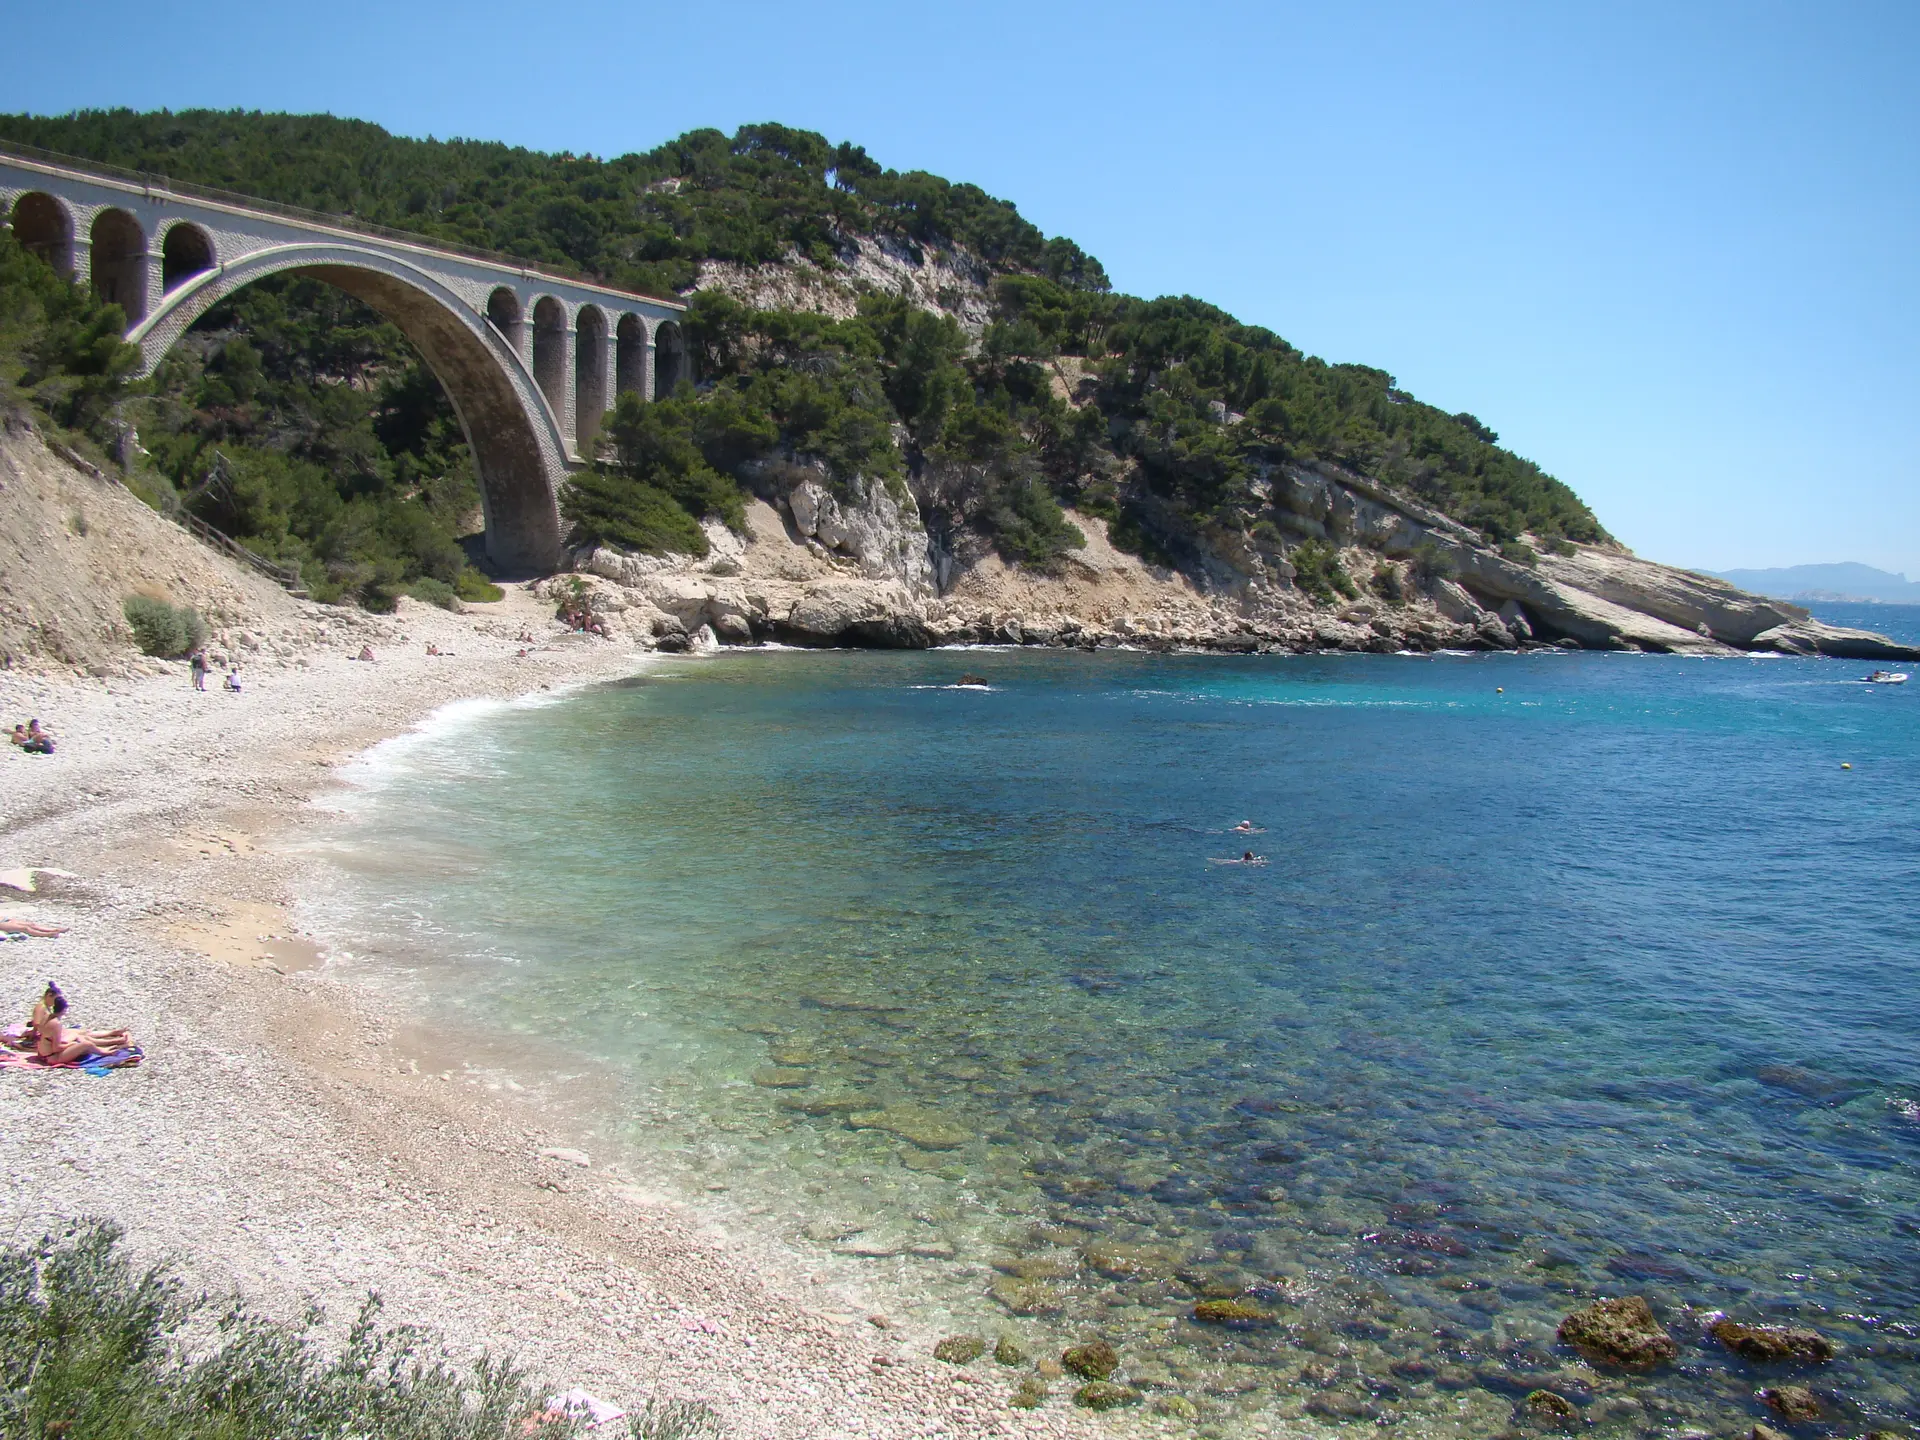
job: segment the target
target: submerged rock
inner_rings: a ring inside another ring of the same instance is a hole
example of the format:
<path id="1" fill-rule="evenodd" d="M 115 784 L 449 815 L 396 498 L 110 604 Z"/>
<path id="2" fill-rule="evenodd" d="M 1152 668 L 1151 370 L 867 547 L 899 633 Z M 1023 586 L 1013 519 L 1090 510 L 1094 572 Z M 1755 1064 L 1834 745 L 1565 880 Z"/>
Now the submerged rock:
<path id="1" fill-rule="evenodd" d="M 1190 1400 L 1180 1395 L 1162 1395 L 1154 1398 L 1150 1407 L 1156 1414 L 1175 1419 L 1190 1421 L 1198 1419 L 1200 1413 L 1198 1407 Z"/>
<path id="2" fill-rule="evenodd" d="M 1573 1419 L 1577 1413 L 1577 1407 L 1565 1397 L 1553 1391 L 1545 1389 L 1535 1389 L 1526 1396 L 1523 1402 L 1524 1407 L 1529 1416 L 1539 1421 L 1557 1423 Z"/>
<path id="3" fill-rule="evenodd" d="M 1710 1326 L 1710 1333 L 1729 1349 L 1749 1360 L 1765 1363 L 1798 1362 L 1823 1363 L 1832 1359 L 1835 1353 L 1834 1344 L 1816 1331 L 1807 1328 L 1749 1325 L 1729 1319 L 1722 1319 Z"/>
<path id="4" fill-rule="evenodd" d="M 1243 1329 L 1269 1326 L 1275 1323 L 1276 1317 L 1271 1313 L 1256 1306 L 1237 1299 L 1207 1299 L 1196 1304 L 1192 1313 L 1193 1319 L 1199 1322 Z"/>
<path id="5" fill-rule="evenodd" d="M 1629 1251 L 1611 1257 L 1605 1264 L 1608 1271 L 1623 1278 L 1639 1280 L 1655 1280 L 1673 1283 L 1686 1283 L 1696 1281 L 1698 1277 L 1690 1270 L 1677 1262 L 1647 1252 Z"/>
<path id="6" fill-rule="evenodd" d="M 1632 1368 L 1650 1368 L 1673 1358 L 1678 1352 L 1677 1344 L 1660 1325 L 1644 1297 L 1636 1296 L 1601 1300 L 1562 1319 L 1557 1337 L 1589 1357 Z"/>
<path id="7" fill-rule="evenodd" d="M 1811 1390 L 1799 1386 L 1785 1386 L 1761 1391 L 1761 1399 L 1785 1419 L 1798 1423 L 1820 1420 L 1824 1412 L 1821 1403 Z"/>
<path id="8" fill-rule="evenodd" d="M 1008 1276 L 998 1276 L 990 1283 L 989 1292 L 993 1298 L 1015 1316 L 1053 1315 L 1064 1309 L 1064 1298 L 1059 1291 L 1048 1285 L 1021 1280 Z"/>
<path id="9" fill-rule="evenodd" d="M 1019 1279 L 1033 1281 L 1051 1281 L 1067 1279 L 1077 1273 L 1079 1267 L 1072 1259 L 1047 1256 L 1004 1256 L 993 1260 L 994 1268 Z"/>
<path id="10" fill-rule="evenodd" d="M 1867 1088 L 1857 1081 L 1847 1081 L 1821 1075 L 1798 1066 L 1784 1065 L 1761 1066 L 1755 1073 L 1756 1078 L 1765 1084 L 1816 1100 L 1829 1100 L 1849 1098 Z"/>
<path id="11" fill-rule="evenodd" d="M 977 1335 L 957 1335 L 944 1338 L 935 1345 L 933 1353 L 935 1359 L 951 1364 L 962 1365 L 968 1364 L 977 1359 L 986 1351 L 986 1341 Z"/>
<path id="12" fill-rule="evenodd" d="M 1131 1245 L 1107 1242 L 1096 1242 L 1084 1246 L 1081 1253 L 1088 1266 L 1107 1278 L 1120 1279 L 1164 1278 L 1171 1274 L 1178 1263 L 1176 1257 L 1160 1247 Z"/>
<path id="13" fill-rule="evenodd" d="M 1093 1380 L 1106 1380 L 1119 1367 L 1119 1357 L 1113 1347 L 1105 1341 L 1096 1340 L 1085 1344 L 1069 1347 L 1061 1353 L 1061 1363 L 1066 1370 Z"/>
<path id="14" fill-rule="evenodd" d="M 948 1150 L 960 1148 L 973 1138 L 970 1132 L 938 1112 L 918 1105 L 902 1104 L 871 1110 L 855 1111 L 848 1114 L 847 1123 L 854 1129 L 878 1129 L 895 1135 L 927 1150 Z"/>
<path id="15" fill-rule="evenodd" d="M 1048 1396 L 1048 1387 L 1038 1376 L 1030 1376 L 1023 1379 L 1016 1388 L 1008 1403 L 1015 1408 L 1029 1409 L 1038 1407 Z"/>
<path id="16" fill-rule="evenodd" d="M 823 1094 L 801 1098 L 794 1098 L 781 1102 L 785 1107 L 812 1116 L 846 1114 L 871 1107 L 871 1097 L 855 1094 Z"/>
<path id="17" fill-rule="evenodd" d="M 810 1086 L 812 1079 L 811 1072 L 805 1069 L 777 1066 L 758 1067 L 753 1073 L 752 1080 L 755 1085 L 767 1088 L 782 1089 L 804 1088 Z"/>
<path id="18" fill-rule="evenodd" d="M 1127 1386 L 1100 1381 L 1094 1381 L 1081 1386 L 1073 1396 L 1074 1405 L 1100 1412 L 1141 1404 L 1143 1397 L 1141 1393 Z"/>
<path id="19" fill-rule="evenodd" d="M 1003 1334 L 998 1339 L 994 1348 L 993 1355 L 996 1362 L 1005 1366 L 1018 1366 L 1026 1363 L 1030 1357 L 1026 1348 L 1012 1336 Z"/>

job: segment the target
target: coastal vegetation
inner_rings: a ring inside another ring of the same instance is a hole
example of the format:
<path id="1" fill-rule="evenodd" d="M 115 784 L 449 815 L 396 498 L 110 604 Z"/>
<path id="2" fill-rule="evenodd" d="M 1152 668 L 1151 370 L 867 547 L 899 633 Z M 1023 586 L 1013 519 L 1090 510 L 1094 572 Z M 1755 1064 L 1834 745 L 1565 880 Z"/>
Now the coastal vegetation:
<path id="1" fill-rule="evenodd" d="M 699 521 L 738 524 L 744 496 L 797 463 L 817 468 L 837 491 L 876 484 L 912 494 L 936 534 L 970 527 L 1010 561 L 1045 570 L 1085 540 L 1062 506 L 1107 520 L 1115 542 L 1159 563 L 1186 565 L 1240 536 L 1289 547 L 1303 588 L 1324 598 L 1357 594 L 1353 580 L 1276 525 L 1270 477 L 1287 464 L 1335 465 L 1462 521 L 1524 563 L 1528 536 L 1555 548 L 1607 538 L 1586 505 L 1471 414 L 1449 414 L 1413 399 L 1384 370 L 1308 357 L 1277 335 L 1187 295 L 1146 300 L 1113 292 L 1100 262 L 973 186 L 881 167 L 860 146 L 773 124 L 691 132 L 652 150 L 613 158 L 544 154 L 490 142 L 397 138 L 370 124 L 321 116 L 116 111 L 0 118 L 0 138 L 500 252 L 644 293 L 688 293 L 709 262 L 784 267 L 846 282 L 871 244 L 914 262 L 943 255 L 982 275 L 984 315 L 963 328 L 952 304 L 929 310 L 866 283 L 852 316 L 755 307 L 710 284 L 693 293 L 685 327 L 698 381 L 657 407 L 625 400 L 603 428 L 603 456 L 566 502 L 578 536 L 654 553 L 704 551 Z M 99 431 L 113 411 L 132 420 L 145 447 L 140 487 L 157 505 L 179 505 L 301 573 L 316 596 L 387 608 L 405 591 L 444 601 L 487 592 L 459 542 L 479 518 L 473 468 L 450 404 L 405 338 L 362 305 L 309 279 L 289 278 L 243 290 L 205 317 L 143 393 L 127 401 L 120 362 L 78 344 L 106 311 L 79 295 L 61 345 L 40 342 L 33 378 L 58 421 Z"/>
<path id="2" fill-rule="evenodd" d="M 376 1436 L 383 1440 L 495 1440 L 502 1435 L 535 1433 L 558 1440 L 582 1432 L 578 1421 L 547 1412 L 550 1387 L 537 1385 L 516 1366 L 488 1353 L 456 1366 L 433 1334 L 418 1327 L 383 1324 L 379 1298 L 369 1296 L 336 1349 L 321 1337 L 324 1314 L 311 1308 L 297 1322 L 272 1319 L 190 1289 L 166 1264 L 140 1268 L 125 1255 L 118 1226 L 75 1221 L 37 1241 L 0 1250 L 0 1435 L 28 1440 L 152 1440 L 287 1440 L 291 1437 Z M 715 1440 L 723 1433 L 715 1410 L 704 1402 L 654 1400 L 630 1416 L 626 1433 L 638 1440 Z"/>
<path id="3" fill-rule="evenodd" d="M 157 597 L 133 593 L 123 601 L 123 612 L 136 643 L 144 654 L 162 658 L 177 658 L 188 654 L 199 647 L 205 637 L 205 621 L 192 607 L 177 607 Z"/>
<path id="4" fill-rule="evenodd" d="M 278 1322 L 192 1293 L 164 1267 L 139 1269 L 121 1251 L 117 1227 L 89 1223 L 0 1253 L 0 1435 L 122 1440 L 163 1435 L 179 1440 L 281 1440 L 290 1436 L 367 1434 L 399 1440 L 478 1440 L 505 1435 L 516 1421 L 543 1408 L 540 1395 L 513 1366 L 485 1356 L 469 1368 L 455 1368 L 433 1353 L 429 1336 L 413 1328 L 381 1325 L 377 1300 L 368 1300 L 336 1353 L 316 1344 L 317 1312 L 298 1322 Z M 206 1343 L 188 1343 L 195 1326 Z"/>

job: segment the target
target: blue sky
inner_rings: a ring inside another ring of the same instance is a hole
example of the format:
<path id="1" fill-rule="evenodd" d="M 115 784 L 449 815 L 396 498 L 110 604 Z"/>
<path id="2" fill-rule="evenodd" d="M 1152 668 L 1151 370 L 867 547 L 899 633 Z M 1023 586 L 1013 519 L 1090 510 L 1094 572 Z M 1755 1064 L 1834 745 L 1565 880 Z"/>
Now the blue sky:
<path id="1" fill-rule="evenodd" d="M 1920 576 L 1920 5 L 1900 3 L 1314 4 L 795 4 L 403 3 L 138 5 L 98 0 L 79 11 L 7 0 L 0 108 L 55 113 L 82 106 L 239 107 L 356 115 L 405 134 L 468 135 L 605 155 L 649 147 L 686 129 L 771 119 L 861 143 L 882 163 L 976 182 L 1101 257 L 1118 288 L 1141 295 L 1192 292 L 1327 358 L 1380 365 L 1423 400 L 1476 413 L 1512 446 L 1573 485 L 1620 538 L 1650 558 L 1714 568 L 1854 559 Z"/>

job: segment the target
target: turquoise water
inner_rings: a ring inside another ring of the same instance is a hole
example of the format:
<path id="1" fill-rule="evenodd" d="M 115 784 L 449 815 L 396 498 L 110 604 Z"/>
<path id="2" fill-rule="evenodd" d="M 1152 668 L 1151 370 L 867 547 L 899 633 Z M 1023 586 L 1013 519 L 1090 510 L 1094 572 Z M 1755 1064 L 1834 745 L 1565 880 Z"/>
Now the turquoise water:
<path id="1" fill-rule="evenodd" d="M 1920 988 L 1913 929 L 1920 886 L 1920 687 L 1865 687 L 1849 662 L 1632 656 L 1239 658 L 975 651 L 759 653 L 663 663 L 635 680 L 538 705 L 469 708 L 373 756 L 337 834 L 337 883 L 314 909 L 368 977 L 431 1011 L 593 1059 L 585 1097 L 640 1167 L 794 1243 L 812 1266 L 858 1277 L 928 1324 L 1114 1340 L 1137 1379 L 1199 1399 L 1228 1431 L 1301 1408 L 1444 1434 L 1493 1434 L 1534 1384 L 1551 1382 L 1609 1433 L 1746 1428 L 1767 1377 L 1700 1335 L 1710 1312 L 1814 1324 L 1846 1347 L 1814 1383 L 1836 1400 L 1836 1434 L 1919 1418 Z M 1595 1373 L 1553 1345 L 1558 1317 L 1595 1294 L 1646 1293 L 1684 1346 L 1679 1364 L 1648 1378 Z M 1228 1333 L 1187 1318 L 1202 1294 L 1246 1296 L 1279 1323 Z M 1220 864 L 1252 845 L 1265 866 Z"/>

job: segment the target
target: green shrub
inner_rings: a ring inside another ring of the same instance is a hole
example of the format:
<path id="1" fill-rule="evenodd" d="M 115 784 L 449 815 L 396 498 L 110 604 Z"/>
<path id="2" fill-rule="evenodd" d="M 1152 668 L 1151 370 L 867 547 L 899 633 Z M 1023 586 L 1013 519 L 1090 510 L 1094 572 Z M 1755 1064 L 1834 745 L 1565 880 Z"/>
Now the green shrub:
<path id="1" fill-rule="evenodd" d="M 1067 550 L 1085 547 L 1085 534 L 1068 520 L 1045 483 L 1027 476 L 1013 476 L 992 487 L 981 517 L 993 536 L 996 550 L 1005 559 L 1043 570 L 1054 569 Z"/>
<path id="2" fill-rule="evenodd" d="M 78 1440 L 282 1440 L 286 1437 L 378 1436 L 382 1440 L 497 1440 L 542 1407 L 541 1395 L 512 1364 L 484 1356 L 469 1369 L 450 1366 L 425 1331 L 378 1324 L 379 1301 L 370 1297 L 336 1355 L 322 1345 L 316 1332 L 323 1316 L 313 1309 L 298 1323 L 274 1321 L 188 1293 L 164 1267 L 136 1271 L 118 1251 L 119 1229 L 94 1221 L 0 1253 L 0 1436 Z M 539 1432 L 560 1440 L 577 1427 L 560 1423 Z"/>
<path id="3" fill-rule="evenodd" d="M 423 575 L 408 582 L 406 592 L 415 598 L 443 609 L 458 610 L 459 602 L 455 587 L 444 582 Z"/>
<path id="4" fill-rule="evenodd" d="M 657 487 L 622 474 L 593 469 L 573 477 L 561 499 L 561 512 L 587 542 L 606 542 L 631 551 L 649 554 L 688 553 L 702 558 L 709 552 L 708 540 L 698 524 L 672 495 Z"/>
<path id="5" fill-rule="evenodd" d="M 1404 604 L 1406 596 L 1404 582 L 1399 568 L 1382 560 L 1377 563 L 1369 584 L 1370 590 L 1389 604 L 1397 607 Z"/>
<path id="6" fill-rule="evenodd" d="M 1440 579 L 1452 579 L 1454 572 L 1453 562 L 1432 540 L 1422 540 L 1414 549 L 1412 558 L 1413 572 L 1418 580 L 1427 584 Z"/>
<path id="7" fill-rule="evenodd" d="M 123 603 L 123 612 L 140 650 L 145 654 L 161 658 L 180 658 L 199 648 L 205 637 L 205 624 L 198 612 L 189 607 L 176 607 L 153 597 L 135 594 L 127 597 Z"/>
<path id="8" fill-rule="evenodd" d="M 1327 603 L 1332 603 L 1339 598 L 1357 598 L 1358 589 L 1342 567 L 1337 550 L 1328 542 L 1313 537 L 1301 542 L 1287 557 L 1295 570 L 1295 584 L 1302 590 Z"/>
<path id="9" fill-rule="evenodd" d="M 1502 557 L 1513 563 L 1529 567 L 1537 565 L 1539 554 L 1530 546 L 1518 540 L 1501 543 L 1498 550 Z"/>
<path id="10" fill-rule="evenodd" d="M 469 567 L 461 571 L 456 581 L 455 588 L 459 599 L 466 602 L 487 603 L 497 602 L 504 598 L 505 592 L 501 587 L 488 580 L 477 571 Z"/>

